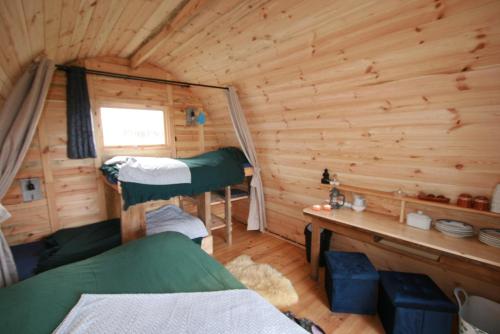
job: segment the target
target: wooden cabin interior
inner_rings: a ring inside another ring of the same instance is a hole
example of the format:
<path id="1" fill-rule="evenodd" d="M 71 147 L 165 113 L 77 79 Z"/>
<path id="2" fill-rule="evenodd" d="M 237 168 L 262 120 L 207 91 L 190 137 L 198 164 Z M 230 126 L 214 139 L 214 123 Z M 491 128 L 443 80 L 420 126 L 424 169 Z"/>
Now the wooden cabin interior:
<path id="1" fill-rule="evenodd" d="M 477 333 L 499 333 L 500 299 L 500 0 L 362 0 L 344 1 L 308 0 L 0 0 L 0 227 L 0 283 L 0 328 L 8 333 L 62 333 L 133 332 L 189 333 L 196 322 L 211 333 L 277 333 Z M 173 181 L 165 194 L 157 174 L 150 183 L 125 178 L 124 171 L 142 158 L 181 164 L 191 181 Z M 167 207 L 202 224 L 205 234 L 200 237 L 201 248 L 182 235 L 183 226 L 152 233 L 150 219 Z M 134 300 L 102 299 L 93 311 L 108 309 L 98 320 L 84 306 L 96 297 L 156 293 L 159 300 L 143 300 L 144 309 L 134 306 Z M 246 164 L 223 161 L 199 173 L 193 166 L 235 146 Z M 69 158 L 73 136 L 92 144 L 94 152 L 82 158 Z M 24 84 L 24 100 L 17 104 L 26 72 L 39 76 L 45 69 L 44 85 Z M 169 310 L 176 297 L 176 316 L 185 321 L 169 321 L 151 310 Z M 86 111 L 90 129 L 73 120 L 75 103 Z M 101 168 L 117 157 L 128 157 L 116 164 L 114 184 Z M 78 91 L 70 83 L 72 73 L 83 73 Z M 226 309 L 209 296 L 219 293 L 227 298 Z M 137 311 L 133 325 L 124 308 Z M 64 250 L 67 256 L 64 263 L 53 257 Z M 8 262 L 15 272 L 10 280 L 6 270 Z M 239 320 L 231 325 L 226 316 Z"/>

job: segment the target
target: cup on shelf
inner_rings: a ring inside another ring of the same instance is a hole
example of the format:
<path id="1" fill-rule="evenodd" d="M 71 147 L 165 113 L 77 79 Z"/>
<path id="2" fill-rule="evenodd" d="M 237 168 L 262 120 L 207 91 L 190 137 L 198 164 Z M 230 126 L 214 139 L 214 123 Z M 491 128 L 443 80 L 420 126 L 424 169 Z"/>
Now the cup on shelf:
<path id="1" fill-rule="evenodd" d="M 483 196 L 478 196 L 474 198 L 473 203 L 473 208 L 479 210 L 484 211 L 488 211 L 490 206 L 489 200 L 487 197 Z"/>
<path id="2" fill-rule="evenodd" d="M 467 208 L 472 208 L 473 206 L 473 199 L 471 195 L 469 194 L 463 193 L 459 195 L 457 201 L 457 206 Z"/>

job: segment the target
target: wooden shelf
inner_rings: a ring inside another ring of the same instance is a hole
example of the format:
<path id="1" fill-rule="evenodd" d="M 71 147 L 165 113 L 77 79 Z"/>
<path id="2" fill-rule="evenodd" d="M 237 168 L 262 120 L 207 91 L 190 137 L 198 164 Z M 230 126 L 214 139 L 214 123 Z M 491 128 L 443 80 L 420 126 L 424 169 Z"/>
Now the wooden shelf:
<path id="1" fill-rule="evenodd" d="M 461 207 L 453 204 L 448 204 L 436 202 L 422 200 L 417 198 L 409 197 L 406 196 L 401 199 L 409 203 L 414 203 L 434 207 L 438 207 L 440 208 L 453 210 L 470 213 L 476 214 L 483 215 L 496 218 L 500 218 L 500 213 L 497 213 L 489 211 L 484 211 L 468 208 Z"/>
<path id="2" fill-rule="evenodd" d="M 406 196 L 398 196 L 391 192 L 380 191 L 376 190 L 340 184 L 337 188 L 341 190 L 356 193 L 375 196 L 392 200 L 401 201 L 401 211 L 400 222 L 404 222 L 405 203 L 413 203 L 425 206 L 432 207 L 442 208 L 443 209 L 452 210 L 491 217 L 500 219 L 500 213 L 490 212 L 492 211 L 484 211 L 468 208 L 460 207 L 456 205 L 422 200 L 414 197 Z M 321 184 L 321 187 L 327 189 L 331 189 L 332 185 Z"/>
<path id="3" fill-rule="evenodd" d="M 475 237 L 461 239 L 449 237 L 434 229 L 428 230 L 422 230 L 403 224 L 398 223 L 397 219 L 393 217 L 365 211 L 360 213 L 347 209 L 343 209 L 327 211 L 323 210 L 319 211 L 312 210 L 312 208 L 307 208 L 302 211 L 306 215 L 361 230 L 372 233 L 379 236 L 400 240 L 412 244 L 451 255 L 489 265 L 499 269 L 500 267 L 500 249 L 482 243 Z"/>

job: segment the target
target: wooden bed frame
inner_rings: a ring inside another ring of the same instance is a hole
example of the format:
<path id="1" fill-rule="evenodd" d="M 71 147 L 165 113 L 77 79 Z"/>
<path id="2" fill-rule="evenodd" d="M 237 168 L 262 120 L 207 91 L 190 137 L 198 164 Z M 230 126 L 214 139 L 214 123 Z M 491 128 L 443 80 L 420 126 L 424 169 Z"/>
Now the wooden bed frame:
<path id="1" fill-rule="evenodd" d="M 120 183 L 116 184 L 110 183 L 103 174 L 104 183 L 118 195 L 115 205 L 119 205 L 120 210 L 122 243 L 137 239 L 146 235 L 146 212 L 158 208 L 151 203 L 160 202 L 164 202 L 164 200 L 147 202 L 130 206 L 127 210 L 123 209 L 124 205 L 121 193 L 121 188 Z M 197 205 L 197 216 L 204 222 L 209 234 L 202 242 L 202 247 L 207 253 L 212 254 L 212 230 L 219 228 L 225 227 L 226 231 L 226 241 L 228 245 L 232 245 L 232 237 L 231 186 L 225 186 L 225 194 L 223 202 L 225 207 L 224 214 L 224 222 L 214 225 L 212 219 L 211 207 L 212 203 L 211 198 L 211 192 L 207 192 L 200 194 L 193 198 L 193 202 Z M 245 167 L 244 170 L 245 178 L 253 175 L 253 167 Z M 182 207 L 182 200 L 179 205 Z"/>

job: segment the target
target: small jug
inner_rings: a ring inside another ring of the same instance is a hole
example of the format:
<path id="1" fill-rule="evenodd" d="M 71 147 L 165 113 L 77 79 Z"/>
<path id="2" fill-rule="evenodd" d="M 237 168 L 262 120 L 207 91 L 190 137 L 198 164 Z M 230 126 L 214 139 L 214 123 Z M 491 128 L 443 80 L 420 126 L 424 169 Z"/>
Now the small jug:
<path id="1" fill-rule="evenodd" d="M 365 207 L 366 205 L 365 198 L 363 196 L 354 194 L 353 197 L 353 205 L 356 206 L 361 207 Z"/>

